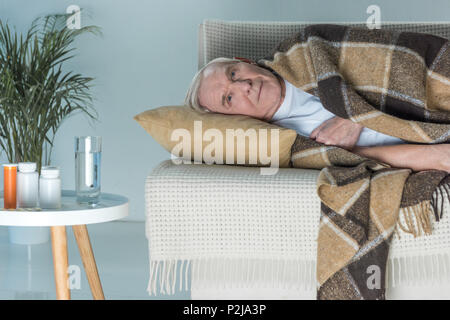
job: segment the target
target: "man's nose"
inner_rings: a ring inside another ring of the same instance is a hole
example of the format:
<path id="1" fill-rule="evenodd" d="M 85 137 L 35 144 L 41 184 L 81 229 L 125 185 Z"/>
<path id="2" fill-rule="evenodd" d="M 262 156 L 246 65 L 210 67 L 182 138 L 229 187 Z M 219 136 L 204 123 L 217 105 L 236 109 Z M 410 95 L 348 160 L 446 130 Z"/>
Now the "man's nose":
<path id="1" fill-rule="evenodd" d="M 252 81 L 248 79 L 246 80 L 238 80 L 233 83 L 234 86 L 248 94 L 250 91 L 252 85 Z"/>

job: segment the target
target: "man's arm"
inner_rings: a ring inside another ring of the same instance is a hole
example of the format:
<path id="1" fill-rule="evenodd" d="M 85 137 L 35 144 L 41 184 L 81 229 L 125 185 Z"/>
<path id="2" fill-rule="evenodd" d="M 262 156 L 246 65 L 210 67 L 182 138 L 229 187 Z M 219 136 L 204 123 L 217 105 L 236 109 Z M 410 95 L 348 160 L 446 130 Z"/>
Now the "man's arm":
<path id="1" fill-rule="evenodd" d="M 427 145 L 407 144 L 403 144 L 399 145 L 380 146 L 370 147 L 361 147 L 355 146 L 351 151 L 362 156 L 383 162 L 397 168 L 409 168 L 414 171 L 429 170 L 433 169 L 446 171 L 450 173 L 450 144 Z"/>
<path id="2" fill-rule="evenodd" d="M 350 150 L 355 146 L 364 127 L 361 125 L 350 120 L 342 118 L 336 116 L 332 118 L 323 122 L 316 128 L 310 133 L 310 138 L 315 140 L 320 143 L 337 146 L 345 149 Z"/>

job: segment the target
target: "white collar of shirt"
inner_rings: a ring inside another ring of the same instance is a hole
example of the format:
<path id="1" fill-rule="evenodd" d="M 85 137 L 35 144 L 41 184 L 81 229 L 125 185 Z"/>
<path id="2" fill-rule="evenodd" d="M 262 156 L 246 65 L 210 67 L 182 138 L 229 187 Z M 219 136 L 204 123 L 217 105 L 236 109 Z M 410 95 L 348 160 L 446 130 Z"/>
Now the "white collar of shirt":
<path id="1" fill-rule="evenodd" d="M 272 117 L 270 121 L 275 121 L 289 117 L 292 101 L 293 90 L 293 86 L 287 81 L 283 79 L 284 81 L 286 90 L 285 91 L 285 96 L 283 101 L 281 105 L 276 112 Z"/>

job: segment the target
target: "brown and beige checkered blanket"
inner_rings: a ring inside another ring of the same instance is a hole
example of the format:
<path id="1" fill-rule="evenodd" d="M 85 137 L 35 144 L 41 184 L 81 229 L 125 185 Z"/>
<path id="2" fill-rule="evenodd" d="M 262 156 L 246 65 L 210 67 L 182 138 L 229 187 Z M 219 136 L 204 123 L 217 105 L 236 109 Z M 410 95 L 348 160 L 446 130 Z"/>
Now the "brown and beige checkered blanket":
<path id="1" fill-rule="evenodd" d="M 324 107 L 339 117 L 350 119 L 376 131 L 414 143 L 434 144 L 450 142 L 450 49 L 448 40 L 434 35 L 378 29 L 371 30 L 340 25 L 323 24 L 309 26 L 281 42 L 269 56 L 258 63 L 270 68 L 297 87 L 320 98 Z M 338 147 L 324 145 L 298 135 L 292 149 L 292 163 L 294 167 L 322 169 L 318 181 L 317 190 L 322 202 L 318 246 L 317 267 L 318 299 L 385 299 L 385 273 L 390 241 L 397 227 L 416 236 L 432 232 L 430 218 L 439 219 L 443 211 L 439 206 L 444 196 L 450 197 L 450 177 L 445 171 L 431 170 L 417 172 L 407 169 L 392 168 L 385 164 L 361 157 Z M 399 215 L 403 215 L 405 223 L 400 224 Z"/>

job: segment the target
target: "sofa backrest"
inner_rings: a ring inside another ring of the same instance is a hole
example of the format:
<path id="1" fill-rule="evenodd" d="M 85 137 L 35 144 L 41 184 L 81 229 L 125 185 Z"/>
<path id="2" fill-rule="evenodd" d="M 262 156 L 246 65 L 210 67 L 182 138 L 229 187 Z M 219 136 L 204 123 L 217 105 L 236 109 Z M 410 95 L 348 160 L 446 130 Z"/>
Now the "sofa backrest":
<path id="1" fill-rule="evenodd" d="M 217 57 L 233 57 L 235 56 L 249 58 L 256 61 L 267 55 L 280 41 L 308 25 L 320 23 L 327 23 L 348 25 L 360 27 L 367 27 L 366 23 L 348 22 L 259 22 L 237 21 L 209 20 L 205 20 L 199 27 L 198 39 L 198 67 L 199 69 L 208 62 Z M 450 39 L 450 22 L 383 22 L 380 28 L 402 31 L 420 32 L 432 34 Z"/>

